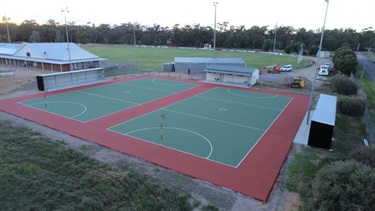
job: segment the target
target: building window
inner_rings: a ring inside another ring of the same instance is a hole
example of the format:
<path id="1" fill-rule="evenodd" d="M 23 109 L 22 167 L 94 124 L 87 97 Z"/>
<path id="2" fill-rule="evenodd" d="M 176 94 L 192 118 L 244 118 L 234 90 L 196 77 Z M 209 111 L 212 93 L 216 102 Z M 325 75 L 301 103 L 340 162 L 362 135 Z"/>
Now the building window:
<path id="1" fill-rule="evenodd" d="M 30 52 L 26 52 L 26 56 L 29 57 L 31 56 Z"/>

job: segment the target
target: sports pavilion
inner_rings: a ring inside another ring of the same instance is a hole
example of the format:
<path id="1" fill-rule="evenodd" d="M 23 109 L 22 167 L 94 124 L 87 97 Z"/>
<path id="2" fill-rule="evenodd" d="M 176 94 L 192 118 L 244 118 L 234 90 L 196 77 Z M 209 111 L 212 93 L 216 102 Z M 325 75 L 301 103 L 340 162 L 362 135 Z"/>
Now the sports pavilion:
<path id="1" fill-rule="evenodd" d="M 74 43 L 53 43 L 24 43 L 20 44 L 0 43 L 0 64 L 27 68 L 35 68 L 45 70 L 59 71 L 61 72 L 70 70 L 70 64 L 72 64 L 72 70 L 79 70 L 99 67 L 104 59 L 83 49 Z"/>

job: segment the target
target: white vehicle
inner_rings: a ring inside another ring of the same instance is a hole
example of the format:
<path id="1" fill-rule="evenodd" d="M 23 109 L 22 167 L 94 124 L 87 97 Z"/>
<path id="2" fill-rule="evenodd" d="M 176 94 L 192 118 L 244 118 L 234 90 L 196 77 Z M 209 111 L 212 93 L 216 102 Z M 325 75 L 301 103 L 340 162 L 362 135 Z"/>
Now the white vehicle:
<path id="1" fill-rule="evenodd" d="M 319 71 L 319 75 L 328 76 L 329 74 L 329 69 L 330 65 L 321 65 Z"/>
<path id="2" fill-rule="evenodd" d="M 281 67 L 280 71 L 283 72 L 288 72 L 292 71 L 293 68 L 291 64 L 287 65 L 283 65 L 285 66 Z"/>

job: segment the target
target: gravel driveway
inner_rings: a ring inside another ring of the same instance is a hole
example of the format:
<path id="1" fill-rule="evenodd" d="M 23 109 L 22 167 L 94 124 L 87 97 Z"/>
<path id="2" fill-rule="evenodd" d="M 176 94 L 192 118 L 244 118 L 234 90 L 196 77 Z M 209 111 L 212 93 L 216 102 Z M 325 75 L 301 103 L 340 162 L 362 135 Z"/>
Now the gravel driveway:
<path id="1" fill-rule="evenodd" d="M 316 66 L 314 63 L 312 66 L 306 68 L 298 69 L 294 69 L 290 72 L 271 73 L 267 73 L 267 72 L 260 75 L 259 81 L 260 83 L 269 82 L 282 82 L 287 77 L 303 77 L 307 79 L 311 82 L 313 82 L 315 76 L 315 72 Z M 326 78 L 325 76 L 321 76 L 317 75 L 316 86 L 320 86 L 322 83 Z M 332 63 L 331 59 L 323 58 L 321 58 L 320 61 L 321 64 L 328 63 Z M 315 57 L 305 57 L 307 58 L 316 62 L 317 58 Z"/>

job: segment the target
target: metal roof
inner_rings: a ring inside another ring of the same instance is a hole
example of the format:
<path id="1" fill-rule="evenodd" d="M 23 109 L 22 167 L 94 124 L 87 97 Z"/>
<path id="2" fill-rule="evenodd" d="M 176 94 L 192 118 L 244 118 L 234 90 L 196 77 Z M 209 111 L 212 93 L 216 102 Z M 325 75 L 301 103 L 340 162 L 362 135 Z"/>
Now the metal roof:
<path id="1" fill-rule="evenodd" d="M 56 64 L 65 64 L 69 63 L 69 52 L 67 43 L 32 43 L 16 44 L 12 44 L 0 43 L 0 54 L 2 58 L 16 59 L 21 60 L 40 62 Z M 106 60 L 83 49 L 74 43 L 69 43 L 71 61 L 74 62 L 99 61 Z M 25 51 L 30 51 L 34 52 L 31 57 L 27 57 L 24 55 Z"/>
<path id="2" fill-rule="evenodd" d="M 336 110 L 337 97 L 335 96 L 324 94 L 320 94 L 318 102 L 314 112 L 311 120 L 317 122 L 329 125 L 335 126 Z"/>
<path id="3" fill-rule="evenodd" d="M 232 74 L 249 76 L 253 74 L 257 69 L 255 68 L 240 67 L 236 66 L 224 65 L 211 65 L 205 70 L 203 71 L 208 72 L 227 74 Z"/>
<path id="4" fill-rule="evenodd" d="M 14 55 L 18 50 L 24 46 L 23 44 L 16 44 L 4 43 L 0 43 L 0 56 L 1 54 L 10 55 Z"/>
<path id="5" fill-rule="evenodd" d="M 175 57 L 174 60 L 175 63 L 209 63 L 213 64 L 218 63 L 226 63 L 231 64 L 229 63 L 235 64 L 239 64 L 237 63 L 244 64 L 245 64 L 244 60 L 241 58 L 218 58 L 200 57 Z"/>

